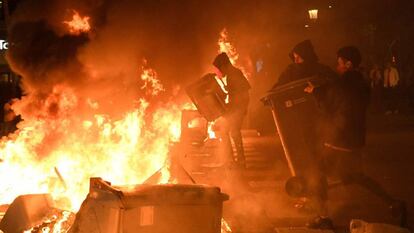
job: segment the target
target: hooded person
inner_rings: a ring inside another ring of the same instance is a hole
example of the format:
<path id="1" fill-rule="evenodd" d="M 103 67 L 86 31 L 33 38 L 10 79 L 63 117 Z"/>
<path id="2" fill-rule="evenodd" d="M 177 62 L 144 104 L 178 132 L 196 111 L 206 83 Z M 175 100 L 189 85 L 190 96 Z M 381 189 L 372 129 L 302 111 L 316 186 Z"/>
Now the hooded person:
<path id="1" fill-rule="evenodd" d="M 249 102 L 249 95 L 250 85 L 248 81 L 241 71 L 232 65 L 229 58 L 226 53 L 221 53 L 214 58 L 213 64 L 218 70 L 221 78 L 226 78 L 226 83 L 225 88 L 228 93 L 229 100 L 227 106 L 227 111 L 224 117 L 226 121 L 226 134 L 224 139 L 229 147 L 230 154 L 233 155 L 233 152 L 229 136 L 232 138 L 236 148 L 237 156 L 237 165 L 243 168 L 245 167 L 245 162 L 243 142 L 241 132 L 241 130 L 244 118 L 247 113 Z"/>
<path id="2" fill-rule="evenodd" d="M 362 150 L 365 145 L 366 129 L 366 114 L 369 102 L 370 94 L 369 86 L 366 82 L 359 68 L 362 59 L 358 48 L 351 46 L 347 46 L 339 49 L 337 53 L 337 70 L 340 76 L 339 78 L 318 88 L 314 88 L 311 82 L 304 92 L 313 93 L 322 111 L 325 124 L 322 131 L 322 150 L 320 155 L 321 183 L 309 188 L 317 195 L 313 197 L 319 207 L 318 214 L 320 215 L 308 223 L 308 226 L 315 228 L 320 228 L 324 226 L 332 226 L 332 222 L 327 216 L 326 203 L 328 199 L 327 178 L 333 178 L 336 180 L 341 180 L 344 185 L 353 184 L 358 184 L 389 204 L 392 211 L 401 217 L 401 225 L 405 225 L 406 219 L 406 210 L 405 203 L 392 197 L 374 180 L 363 172 L 362 155 Z"/>
<path id="3" fill-rule="evenodd" d="M 280 75 L 278 81 L 274 84 L 273 88 L 294 81 L 298 80 L 303 79 L 317 75 L 329 79 L 336 77 L 335 72 L 329 67 L 318 62 L 318 57 L 315 52 L 312 44 L 310 40 L 304 40 L 296 45 L 289 54 L 289 56 L 293 63 L 288 66 Z"/>

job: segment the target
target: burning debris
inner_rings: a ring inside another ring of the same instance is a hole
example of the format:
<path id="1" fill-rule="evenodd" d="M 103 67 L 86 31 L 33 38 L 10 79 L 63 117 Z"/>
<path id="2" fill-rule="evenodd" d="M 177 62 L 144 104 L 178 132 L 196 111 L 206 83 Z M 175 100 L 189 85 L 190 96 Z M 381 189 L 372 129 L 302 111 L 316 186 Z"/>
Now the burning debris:
<path id="1" fill-rule="evenodd" d="M 147 111 L 149 103 L 142 99 L 139 108 L 126 114 L 122 119 L 113 121 L 108 115 L 95 114 L 93 119 L 83 120 L 78 117 L 70 115 L 72 107 L 76 105 L 76 98 L 66 92 L 61 92 L 54 97 L 54 102 L 61 104 L 56 108 L 68 110 L 65 114 L 61 113 L 57 116 L 34 121 L 23 121 L 18 131 L 8 139 L 3 139 L 1 149 L 3 162 L 1 166 L 1 177 L 13 173 L 15 178 L 4 184 L 1 192 L 2 202 L 9 202 L 18 194 L 38 192 L 51 192 L 54 197 L 63 201 L 66 208 L 76 210 L 85 195 L 86 186 L 84 181 L 95 174 L 104 174 L 116 182 L 124 184 L 142 182 L 155 171 L 162 167 L 167 159 L 169 141 L 177 136 L 177 132 L 173 122 L 179 123 L 180 116 L 179 108 L 161 108 L 157 110 L 149 121 L 145 122 Z M 55 173 L 57 168 L 60 173 Z"/>
<path id="2" fill-rule="evenodd" d="M 51 217 L 47 217 L 43 220 L 41 224 L 33 227 L 30 229 L 24 231 L 23 233 L 66 233 L 72 225 L 75 218 L 74 214 L 68 211 L 56 211 Z"/>
<path id="3" fill-rule="evenodd" d="M 140 89 L 147 90 L 151 90 L 147 94 L 155 96 L 159 94 L 161 92 L 165 91 L 165 90 L 159 79 L 157 79 L 157 75 L 156 71 L 150 68 L 148 68 L 147 60 L 144 59 L 143 63 L 141 76 L 141 80 L 144 81 L 144 85 Z"/>
<path id="4" fill-rule="evenodd" d="M 71 20 L 69 21 L 64 21 L 64 25 L 65 23 L 68 27 L 69 32 L 74 35 L 78 35 L 82 33 L 86 33 L 90 31 L 91 29 L 90 22 L 89 24 L 90 18 L 89 16 L 80 16 L 80 15 L 77 11 L 73 10 L 73 15 Z"/>
<path id="5" fill-rule="evenodd" d="M 150 232 L 167 232 L 165 231 L 188 233 L 196 232 L 215 233 L 232 231 L 222 217 L 222 210 L 223 202 L 229 199 L 228 195 L 221 193 L 220 188 L 202 185 L 189 185 L 177 184 L 155 185 L 114 186 L 100 178 L 91 178 L 89 192 L 76 216 L 71 212 L 55 209 L 50 196 L 43 194 L 19 196 L 10 206 L 3 219 L 0 223 L 0 228 L 3 232 L 12 233 L 79 233 L 83 232 L 87 233 L 94 232 L 98 229 L 102 232 L 147 232 L 150 228 Z"/>
<path id="6" fill-rule="evenodd" d="M 88 181 L 90 177 L 101 176 L 115 183 L 124 185 L 141 183 L 167 163 L 170 142 L 179 139 L 181 104 L 154 100 L 148 97 L 158 96 L 165 90 L 153 69 L 145 61 L 141 73 L 132 72 L 121 77 L 108 75 L 90 62 L 80 59 L 85 49 L 90 48 L 93 41 L 85 33 L 91 30 L 91 16 L 82 16 L 75 10 L 71 22 L 61 18 L 61 25 L 50 22 L 41 15 L 28 19 L 15 18 L 10 27 L 10 39 L 13 45 L 9 49 L 8 59 L 15 71 L 23 76 L 23 87 L 26 94 L 22 99 L 14 102 L 11 108 L 23 118 L 15 133 L 0 141 L 0 179 L 4 180 L 0 189 L 0 203 L 9 203 L 21 194 L 32 193 L 50 193 L 59 208 L 76 212 L 88 191 Z M 169 180 L 168 169 L 163 174 L 163 180 Z M 69 29 L 70 34 L 60 34 L 61 30 Z M 132 66 L 139 67 L 140 63 L 130 62 Z"/>
<path id="7" fill-rule="evenodd" d="M 74 220 L 75 215 L 69 211 L 65 211 L 55 208 L 51 196 L 47 194 L 29 194 L 17 197 L 8 208 L 0 223 L 0 228 L 2 232 L 13 233 L 34 233 L 41 232 L 60 233 L 67 232 Z"/>

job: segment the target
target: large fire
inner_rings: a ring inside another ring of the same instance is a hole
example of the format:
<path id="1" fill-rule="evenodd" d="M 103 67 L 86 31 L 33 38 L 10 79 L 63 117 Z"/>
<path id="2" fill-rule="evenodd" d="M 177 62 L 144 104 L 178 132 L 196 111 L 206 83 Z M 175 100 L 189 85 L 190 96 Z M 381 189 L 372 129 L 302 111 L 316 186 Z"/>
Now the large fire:
<path id="1" fill-rule="evenodd" d="M 172 142 L 180 139 L 181 110 L 193 106 L 189 104 L 165 103 L 154 106 L 150 99 L 158 95 L 165 90 L 155 71 L 145 61 L 140 70 L 138 88 L 144 90 L 146 96 L 136 99 L 136 107 L 115 118 L 109 114 L 97 113 L 99 102 L 88 98 L 78 96 L 73 88 L 64 82 L 53 86 L 52 91 L 38 100 L 36 114 L 25 118 L 19 123 L 17 131 L 7 137 L 0 138 L 0 179 L 3 183 L 0 187 L 0 204 L 9 204 L 20 194 L 51 193 L 57 208 L 76 212 L 89 191 L 89 178 L 100 177 L 117 185 L 129 185 L 143 183 L 157 171 L 161 174 L 157 183 L 177 182 L 170 176 L 170 167 L 169 149 Z M 90 16 L 82 16 L 75 10 L 72 19 L 64 22 L 69 33 L 76 36 L 91 31 Z M 237 63 L 238 53 L 228 40 L 225 28 L 219 38 L 220 52 L 228 52 L 233 64 Z M 28 102 L 33 102 L 36 97 L 30 91 L 22 99 L 13 102 L 13 109 L 18 110 Z M 64 212 L 57 220 L 53 232 L 65 232 L 59 228 L 69 218 L 68 212 Z M 216 138 L 212 124 L 208 124 L 210 138 Z M 232 231 L 223 219 L 223 232 Z M 87 117 L 78 111 L 88 112 Z"/>
<path id="2" fill-rule="evenodd" d="M 17 132 L 0 141 L 0 178 L 2 182 L 0 189 L 0 203 L 9 203 L 19 195 L 30 193 L 51 193 L 60 208 L 76 211 L 88 192 L 89 177 L 99 176 L 116 184 L 124 185 L 141 183 L 168 163 L 169 143 L 179 137 L 181 110 L 178 105 L 171 104 L 166 107 L 158 107 L 153 111 L 149 111 L 150 103 L 143 98 L 139 99 L 136 108 L 126 113 L 119 119 L 113 119 L 107 115 L 101 114 L 96 114 L 90 119 L 86 120 L 77 115 L 73 110 L 78 104 L 80 100 L 68 86 L 60 85 L 55 87 L 44 103 L 45 109 L 50 109 L 49 105 L 56 104 L 61 111 L 59 115 L 52 115 L 44 110 L 44 115 L 22 121 Z M 158 80 L 155 71 L 145 67 L 142 71 L 141 77 L 144 81 L 153 80 Z M 158 85 L 147 85 L 145 90 L 155 96 L 160 90 Z M 168 182 L 168 169 L 163 173 L 161 182 Z M 89 106 L 91 111 L 99 106 L 95 103 Z M 23 98 L 21 102 L 28 101 L 30 95 Z"/>

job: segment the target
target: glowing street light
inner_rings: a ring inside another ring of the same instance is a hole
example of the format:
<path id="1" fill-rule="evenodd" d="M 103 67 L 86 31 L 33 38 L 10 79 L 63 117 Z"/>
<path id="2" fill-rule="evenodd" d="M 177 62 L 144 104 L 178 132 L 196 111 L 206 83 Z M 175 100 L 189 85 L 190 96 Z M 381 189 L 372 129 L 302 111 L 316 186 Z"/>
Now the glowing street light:
<path id="1" fill-rule="evenodd" d="M 308 9 L 309 17 L 312 21 L 316 21 L 318 18 L 318 9 L 310 9 L 309 11 Z"/>

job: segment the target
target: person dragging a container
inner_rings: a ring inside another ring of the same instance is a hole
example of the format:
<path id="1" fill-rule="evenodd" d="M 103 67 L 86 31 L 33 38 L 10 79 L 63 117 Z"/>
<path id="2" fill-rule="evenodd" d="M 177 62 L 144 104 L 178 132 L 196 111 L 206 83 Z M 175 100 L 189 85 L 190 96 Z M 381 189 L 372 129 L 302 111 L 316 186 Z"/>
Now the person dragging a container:
<path id="1" fill-rule="evenodd" d="M 316 98 L 321 108 L 325 124 L 323 128 L 322 143 L 322 150 L 320 156 L 320 161 L 321 183 L 314 187 L 313 193 L 317 196 L 316 200 L 319 201 L 320 207 L 319 212 L 320 216 L 312 220 L 308 225 L 315 228 L 331 226 L 332 222 L 326 215 L 326 205 L 328 188 L 327 181 L 327 177 L 335 178 L 345 184 L 358 184 L 370 191 L 390 205 L 390 209 L 397 210 L 401 213 L 402 222 L 405 222 L 405 207 L 404 203 L 393 198 L 375 181 L 363 173 L 362 166 L 362 156 L 361 151 L 365 144 L 366 128 L 366 113 L 370 96 L 370 91 L 369 86 L 365 81 L 362 74 L 359 70 L 359 66 L 361 62 L 361 56 L 359 50 L 355 47 L 349 46 L 338 49 L 337 56 L 337 68 L 340 78 L 329 84 L 316 88 L 310 83 L 305 92 L 312 93 Z"/>
<path id="2" fill-rule="evenodd" d="M 316 76 L 327 78 L 329 80 L 336 78 L 335 72 L 329 67 L 318 62 L 318 57 L 315 52 L 312 44 L 310 40 L 304 40 L 296 45 L 289 54 L 289 58 L 290 57 L 293 63 L 288 65 L 285 70 L 281 73 L 277 82 L 273 85 L 272 89 L 276 88 L 279 86 L 295 81 Z"/>
<path id="3" fill-rule="evenodd" d="M 229 58 L 226 53 L 221 53 L 214 58 L 213 65 L 219 70 L 219 77 L 223 80 L 225 77 L 225 89 L 228 94 L 227 112 L 225 113 L 224 118 L 226 122 L 225 127 L 226 134 L 224 139 L 228 146 L 231 156 L 233 152 L 229 136 L 231 136 L 236 149 L 236 164 L 242 168 L 246 168 L 243 143 L 241 132 L 243 121 L 247 113 L 249 102 L 249 96 L 250 84 L 240 69 L 237 68 L 232 65 Z"/>

